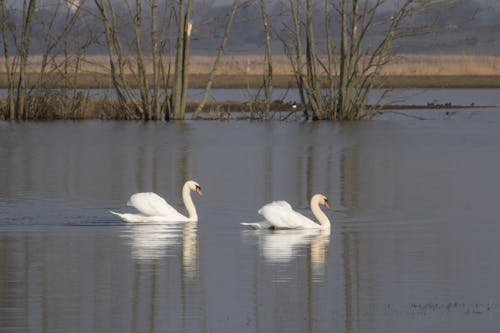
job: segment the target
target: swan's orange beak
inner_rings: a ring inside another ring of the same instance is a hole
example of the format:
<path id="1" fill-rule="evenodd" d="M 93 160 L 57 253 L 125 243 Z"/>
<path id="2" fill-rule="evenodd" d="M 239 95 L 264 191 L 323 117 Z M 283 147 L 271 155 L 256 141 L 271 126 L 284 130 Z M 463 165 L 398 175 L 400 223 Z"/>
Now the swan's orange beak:
<path id="1" fill-rule="evenodd" d="M 324 205 L 327 209 L 330 209 L 330 206 L 328 200 L 325 200 Z"/>
<path id="2" fill-rule="evenodd" d="M 197 187 L 196 189 L 196 193 L 201 196 L 202 196 L 203 193 L 202 192 L 200 187 Z"/>

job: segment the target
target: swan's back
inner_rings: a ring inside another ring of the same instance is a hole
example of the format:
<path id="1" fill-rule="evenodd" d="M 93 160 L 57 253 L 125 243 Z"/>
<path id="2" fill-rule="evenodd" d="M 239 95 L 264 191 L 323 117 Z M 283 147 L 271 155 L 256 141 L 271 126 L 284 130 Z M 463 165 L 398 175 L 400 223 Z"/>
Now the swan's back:
<path id="1" fill-rule="evenodd" d="M 318 228 L 321 226 L 303 215 L 293 210 L 291 206 L 288 202 L 284 201 L 275 201 L 261 207 L 258 212 L 260 214 L 276 228 L 278 229 L 297 228 Z"/>
<path id="2" fill-rule="evenodd" d="M 151 192 L 144 192 L 142 193 L 137 193 L 132 195 L 127 203 L 128 206 L 133 206 L 144 215 L 149 216 L 158 216 L 176 218 L 186 218 L 170 205 L 161 197 L 155 193 Z"/>

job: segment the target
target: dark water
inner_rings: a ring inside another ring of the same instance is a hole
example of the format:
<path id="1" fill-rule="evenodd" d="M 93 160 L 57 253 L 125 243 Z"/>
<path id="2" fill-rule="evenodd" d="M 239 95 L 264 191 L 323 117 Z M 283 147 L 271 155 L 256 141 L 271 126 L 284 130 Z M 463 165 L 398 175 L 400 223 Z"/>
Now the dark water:
<path id="1" fill-rule="evenodd" d="M 391 115 L 373 121 L 341 124 L 284 122 L 196 122 L 151 124 L 115 122 L 0 123 L 0 332 L 422 332 L 490 332 L 500 328 L 500 176 L 500 110 L 466 110 L 451 116 L 441 111 L 423 113 L 429 121 Z M 308 198 L 317 191 L 328 195 L 334 209 L 326 213 L 334 221 L 332 234 L 293 232 L 257 232 L 244 229 L 239 222 L 258 219 L 257 208 L 273 199 L 285 199 L 307 215 Z M 132 192 L 155 191 L 183 210 L 179 191 L 185 179 L 194 178 L 203 186 L 204 196 L 194 198 L 200 218 L 199 223 L 177 224 L 128 224 L 115 219 L 108 210 L 133 211 L 124 205 Z"/>

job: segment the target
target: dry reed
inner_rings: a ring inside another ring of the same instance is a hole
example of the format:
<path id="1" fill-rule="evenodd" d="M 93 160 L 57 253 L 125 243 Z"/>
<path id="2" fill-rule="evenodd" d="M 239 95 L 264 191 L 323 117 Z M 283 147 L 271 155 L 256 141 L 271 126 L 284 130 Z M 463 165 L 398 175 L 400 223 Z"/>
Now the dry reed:
<path id="1" fill-rule="evenodd" d="M 382 75 L 500 75 L 500 57 L 496 56 L 462 55 L 396 55 L 389 64 L 385 65 L 382 70 Z M 222 57 L 216 74 L 221 75 L 263 74 L 265 66 L 263 55 L 227 55 Z M 80 73 L 86 73 L 105 74 L 109 73 L 109 64 L 106 56 L 99 55 L 85 57 L 81 64 Z M 196 75 L 209 73 L 214 57 L 194 55 L 190 59 L 189 74 Z M 293 74 L 288 58 L 283 55 L 274 55 L 273 60 L 273 72 L 277 75 L 289 75 Z M 42 56 L 30 56 L 27 72 L 36 73 L 40 70 Z M 152 72 L 151 59 L 146 59 L 146 67 L 148 72 Z M 4 73 L 5 68 L 4 60 L 0 57 L 0 73 Z M 64 63 L 64 57 L 58 57 L 54 63 L 60 66 Z M 174 59 L 164 58 L 165 64 L 172 63 Z M 71 64 L 75 63 L 76 58 L 69 61 L 71 73 Z M 48 68 L 49 72 L 56 68 Z M 130 68 L 128 74 L 132 74 Z"/>

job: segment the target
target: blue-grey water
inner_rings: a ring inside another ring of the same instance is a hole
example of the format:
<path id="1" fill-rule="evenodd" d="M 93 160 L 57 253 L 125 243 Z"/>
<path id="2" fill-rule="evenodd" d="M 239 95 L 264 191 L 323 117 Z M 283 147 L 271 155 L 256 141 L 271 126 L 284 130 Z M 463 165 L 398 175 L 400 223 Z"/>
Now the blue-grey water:
<path id="1" fill-rule="evenodd" d="M 368 103 L 373 104 L 379 103 L 386 104 L 408 105 L 449 104 L 457 106 L 500 106 L 500 89 L 395 89 L 390 91 L 376 90 L 369 96 Z M 210 101 L 224 102 L 225 101 L 244 102 L 263 99 L 263 91 L 256 89 L 211 89 L 208 97 Z M 300 102 L 300 97 L 297 89 L 273 89 L 272 99 L 287 102 Z M 81 91 L 91 99 L 117 99 L 115 89 L 86 89 Z M 190 89 L 187 97 L 191 100 L 201 100 L 204 94 L 204 89 Z M 7 89 L 0 89 L 0 98 L 5 98 L 7 95 Z M 139 97 L 139 91 L 136 91 L 137 97 Z"/>
<path id="2" fill-rule="evenodd" d="M 0 332 L 298 332 L 492 332 L 500 328 L 500 204 L 500 109 L 468 110 L 447 113 L 443 110 L 414 111 L 422 120 L 391 113 L 372 121 L 339 123 L 313 122 L 188 121 L 179 123 L 103 122 L 0 123 Z M 317 192 L 327 194 L 334 208 L 326 213 L 333 222 L 332 235 L 291 231 L 270 232 L 246 230 L 239 222 L 259 220 L 257 210 L 262 204 L 282 198 L 308 216 L 308 199 Z M 137 224 L 121 222 L 108 211 L 134 212 L 125 205 L 130 194 L 141 191 L 156 191 L 183 212 L 180 189 L 185 179 L 197 179 L 205 194 L 194 198 L 199 217 L 199 223 L 175 224 Z"/>

